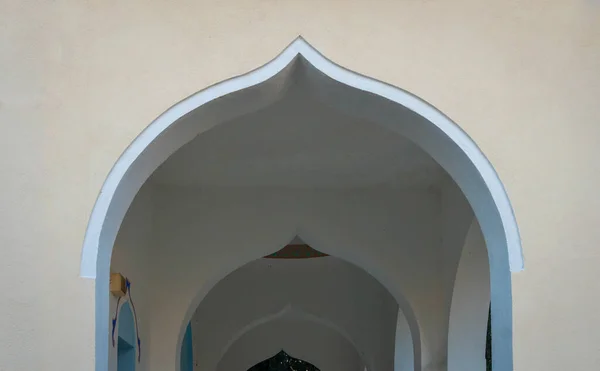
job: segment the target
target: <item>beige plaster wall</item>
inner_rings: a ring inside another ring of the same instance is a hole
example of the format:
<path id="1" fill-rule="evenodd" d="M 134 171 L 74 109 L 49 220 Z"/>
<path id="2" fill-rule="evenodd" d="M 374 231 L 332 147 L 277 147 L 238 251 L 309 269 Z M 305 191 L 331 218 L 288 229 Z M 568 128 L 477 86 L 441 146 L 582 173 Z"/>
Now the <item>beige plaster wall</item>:
<path id="1" fill-rule="evenodd" d="M 510 195 L 521 230 L 527 270 L 513 275 L 515 370 L 599 369 L 600 358 L 600 316 L 597 310 L 600 285 L 597 271 L 600 210 L 599 184 L 600 92 L 600 4 L 594 0 L 430 1 L 270 1 L 264 0 L 210 1 L 30 1 L 0 0 L 0 170 L 0 291 L 0 370 L 92 370 L 94 353 L 94 281 L 78 278 L 81 247 L 87 221 L 103 181 L 117 157 L 145 126 L 172 104 L 206 86 L 254 68 L 270 60 L 299 34 L 330 58 L 343 66 L 412 91 L 445 112 L 468 132 L 494 164 Z"/>

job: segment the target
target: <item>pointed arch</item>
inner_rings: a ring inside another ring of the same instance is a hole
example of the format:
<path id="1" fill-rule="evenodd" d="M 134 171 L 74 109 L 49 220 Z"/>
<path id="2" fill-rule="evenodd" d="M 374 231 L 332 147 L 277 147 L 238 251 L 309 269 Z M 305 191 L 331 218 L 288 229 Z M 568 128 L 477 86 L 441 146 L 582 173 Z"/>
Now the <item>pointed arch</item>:
<path id="1" fill-rule="evenodd" d="M 472 207 L 482 228 L 488 250 L 490 266 L 494 340 L 495 370 L 512 370 L 512 317 L 510 272 L 523 270 L 523 258 L 518 228 L 508 196 L 494 168 L 474 142 L 462 129 L 434 107 L 423 100 L 401 89 L 345 69 L 327 59 L 300 37 L 271 62 L 247 74 L 214 85 L 187 98 L 170 108 L 147 127 L 123 153 L 109 173 L 94 206 L 85 235 L 81 259 L 81 276 L 96 279 L 96 370 L 105 370 L 107 366 L 109 325 L 106 320 L 108 311 L 108 279 L 111 253 L 119 227 L 132 200 L 145 181 L 162 162 L 184 144 L 206 130 L 223 122 L 261 108 L 275 101 L 284 93 L 291 82 L 290 73 L 297 63 L 306 63 L 309 68 L 306 77 L 315 88 L 312 92 L 328 104 L 350 114 L 368 118 L 373 122 L 383 125 L 410 139 L 431 155 L 450 175 L 462 190 Z M 395 119 L 400 112 L 413 118 L 406 122 Z"/>

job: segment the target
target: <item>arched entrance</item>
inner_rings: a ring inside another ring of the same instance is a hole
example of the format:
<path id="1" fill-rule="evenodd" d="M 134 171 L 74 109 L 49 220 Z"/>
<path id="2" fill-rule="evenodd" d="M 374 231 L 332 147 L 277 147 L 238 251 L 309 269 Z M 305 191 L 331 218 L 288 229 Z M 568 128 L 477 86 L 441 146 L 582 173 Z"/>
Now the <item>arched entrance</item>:
<path id="1" fill-rule="evenodd" d="M 314 98 L 345 115 L 370 121 L 411 140 L 437 161 L 458 185 L 468 200 L 482 229 L 488 251 L 492 302 L 492 319 L 494 366 L 496 370 L 512 370 L 512 320 L 510 272 L 522 269 L 523 263 L 517 226 L 507 195 L 494 169 L 472 140 L 455 124 L 432 106 L 404 91 L 344 69 L 327 60 L 303 40 L 299 38 L 278 57 L 260 69 L 211 87 L 179 103 L 163 114 L 144 131 L 123 154 L 109 174 L 92 213 L 84 241 L 81 271 L 82 276 L 96 279 L 96 370 L 105 370 L 107 366 L 108 345 L 105 341 L 109 330 L 106 320 L 108 310 L 108 278 L 111 253 L 119 227 L 131 202 L 142 185 L 161 163 L 182 146 L 208 129 L 268 106 L 283 96 L 299 77 L 297 71 L 301 71 L 300 80 L 310 91 Z M 224 274 L 257 257 L 253 256 L 241 256 L 224 269 Z M 362 257 L 346 253 L 347 259 L 361 266 L 369 265 L 360 261 Z M 369 272 L 377 272 L 378 266 L 367 266 Z M 391 292 L 394 285 L 390 281 Z M 183 325 L 180 340 L 183 336 Z"/>

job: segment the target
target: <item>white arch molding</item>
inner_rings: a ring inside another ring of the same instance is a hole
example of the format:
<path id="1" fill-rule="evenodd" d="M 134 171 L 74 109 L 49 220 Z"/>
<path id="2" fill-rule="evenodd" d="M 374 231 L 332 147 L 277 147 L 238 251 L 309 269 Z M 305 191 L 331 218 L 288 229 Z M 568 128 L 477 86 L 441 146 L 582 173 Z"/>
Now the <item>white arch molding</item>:
<path id="1" fill-rule="evenodd" d="M 139 189 L 156 168 L 180 147 L 201 133 L 216 125 L 268 105 L 284 93 L 288 85 L 290 72 L 297 61 L 304 60 L 312 67 L 308 77 L 311 83 L 316 84 L 315 94 L 326 103 L 354 116 L 365 117 L 410 139 L 432 156 L 451 176 L 466 196 L 481 226 L 487 245 L 490 265 L 494 365 L 494 371 L 512 370 L 512 317 L 510 273 L 524 269 L 520 237 L 512 208 L 503 185 L 491 164 L 470 137 L 445 115 L 423 100 L 401 89 L 347 70 L 328 60 L 302 38 L 298 38 L 271 62 L 247 74 L 216 84 L 189 97 L 170 108 L 147 127 L 124 152 L 111 170 L 102 188 L 92 212 L 84 239 L 81 264 L 81 277 L 96 278 L 96 371 L 106 370 L 108 363 L 108 293 L 110 258 L 118 230 L 128 208 Z M 396 119 L 400 113 L 413 116 L 414 121 L 407 124 Z M 352 104 L 358 98 L 361 104 Z M 227 104 L 227 109 L 218 109 Z"/>

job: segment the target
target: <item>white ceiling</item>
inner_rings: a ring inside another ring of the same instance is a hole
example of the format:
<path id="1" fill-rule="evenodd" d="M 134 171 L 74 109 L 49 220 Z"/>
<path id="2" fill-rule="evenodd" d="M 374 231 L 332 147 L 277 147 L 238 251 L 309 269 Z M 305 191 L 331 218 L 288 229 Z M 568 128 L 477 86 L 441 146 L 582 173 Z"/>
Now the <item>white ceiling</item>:
<path id="1" fill-rule="evenodd" d="M 273 186 L 295 188 L 353 188 L 379 186 L 406 188 L 431 186 L 439 182 L 445 173 L 436 162 L 412 142 L 376 124 L 346 116 L 312 98 L 307 90 L 299 84 L 273 105 L 227 123 L 221 124 L 197 137 L 172 155 L 152 176 L 152 181 L 157 184 L 182 186 L 247 187 Z"/>

